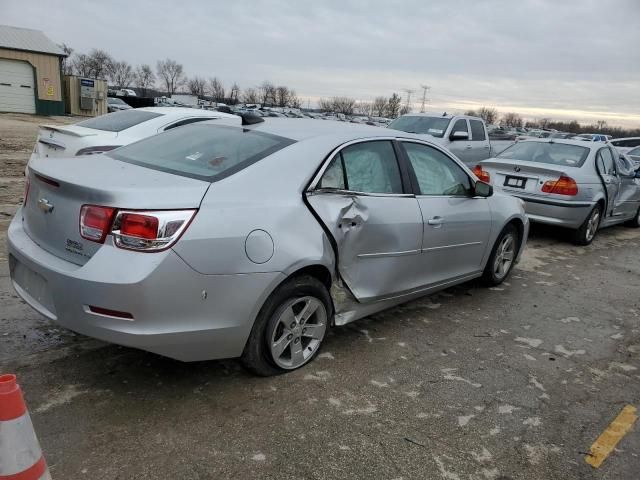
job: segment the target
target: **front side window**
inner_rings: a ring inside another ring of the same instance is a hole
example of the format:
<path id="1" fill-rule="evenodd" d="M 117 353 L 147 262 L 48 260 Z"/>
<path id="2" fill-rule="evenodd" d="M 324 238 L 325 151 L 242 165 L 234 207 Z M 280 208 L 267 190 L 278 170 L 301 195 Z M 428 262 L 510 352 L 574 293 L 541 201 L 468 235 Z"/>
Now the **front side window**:
<path id="1" fill-rule="evenodd" d="M 405 142 L 403 145 L 415 174 L 421 195 L 452 196 L 470 196 L 472 189 L 472 185 L 468 175 L 450 158 L 439 150 L 425 145 Z"/>
<path id="2" fill-rule="evenodd" d="M 466 119 L 461 119 L 457 120 L 453 127 L 452 132 L 454 134 L 458 132 L 465 132 L 468 134 L 469 132 Z"/>
<path id="3" fill-rule="evenodd" d="M 484 141 L 486 138 L 485 133 L 484 126 L 482 122 L 477 120 L 468 120 L 471 127 L 472 137 L 472 141 Z"/>
<path id="4" fill-rule="evenodd" d="M 162 116 L 162 114 L 153 112 L 132 109 L 130 110 L 123 110 L 93 118 L 77 123 L 77 126 L 98 130 L 115 132 L 119 132 L 127 129 L 157 117 Z"/>
<path id="5" fill-rule="evenodd" d="M 370 141 L 356 144 L 346 147 L 336 155 L 322 177 L 319 188 L 341 188 L 355 192 L 370 193 L 399 194 L 403 193 L 401 178 L 399 168 L 393 146 L 390 141 Z"/>
<path id="6" fill-rule="evenodd" d="M 173 129 L 120 148 L 110 152 L 109 156 L 121 161 L 165 172 L 212 182 L 227 177 L 272 154 L 294 143 L 294 140 L 262 132 L 236 127 L 198 123 L 177 129 Z"/>

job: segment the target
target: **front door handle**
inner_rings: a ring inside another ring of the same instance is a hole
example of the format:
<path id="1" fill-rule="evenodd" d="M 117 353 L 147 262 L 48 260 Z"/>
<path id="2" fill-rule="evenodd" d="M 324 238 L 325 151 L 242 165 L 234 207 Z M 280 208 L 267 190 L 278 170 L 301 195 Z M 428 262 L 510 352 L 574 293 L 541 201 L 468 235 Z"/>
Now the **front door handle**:
<path id="1" fill-rule="evenodd" d="M 427 223 L 430 225 L 437 227 L 441 226 L 443 222 L 443 218 L 439 216 L 432 217 L 434 218 L 429 219 Z"/>
<path id="2" fill-rule="evenodd" d="M 472 146 L 471 145 L 467 145 L 465 148 L 468 150 L 472 149 Z"/>

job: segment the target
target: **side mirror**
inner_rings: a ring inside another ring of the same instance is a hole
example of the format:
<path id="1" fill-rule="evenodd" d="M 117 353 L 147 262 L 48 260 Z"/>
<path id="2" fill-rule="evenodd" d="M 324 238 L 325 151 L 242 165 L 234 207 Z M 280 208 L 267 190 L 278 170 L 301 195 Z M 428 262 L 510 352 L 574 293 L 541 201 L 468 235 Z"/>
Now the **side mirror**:
<path id="1" fill-rule="evenodd" d="M 469 136 L 468 132 L 462 131 L 455 131 L 450 134 L 449 138 L 451 141 L 468 140 Z"/>
<path id="2" fill-rule="evenodd" d="M 474 188 L 474 196 L 479 197 L 483 197 L 485 198 L 493 196 L 493 186 L 489 184 L 482 181 L 476 181 Z"/>

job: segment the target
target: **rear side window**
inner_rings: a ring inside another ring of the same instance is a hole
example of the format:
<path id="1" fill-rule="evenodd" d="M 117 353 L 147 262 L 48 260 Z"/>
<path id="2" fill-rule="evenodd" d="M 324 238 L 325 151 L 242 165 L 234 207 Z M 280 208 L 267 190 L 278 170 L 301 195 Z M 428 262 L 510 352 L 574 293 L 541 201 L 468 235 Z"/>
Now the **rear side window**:
<path id="1" fill-rule="evenodd" d="M 137 110 L 125 110 L 112 113 L 80 122 L 77 125 L 82 127 L 105 131 L 118 132 L 125 130 L 134 126 L 162 115 L 159 113 Z"/>
<path id="2" fill-rule="evenodd" d="M 109 155 L 118 160 L 161 171 L 211 182 L 227 177 L 276 152 L 294 143 L 294 140 L 257 131 L 235 127 L 206 124 L 194 124 L 177 129 L 173 129 L 118 149 Z"/>
<path id="3" fill-rule="evenodd" d="M 319 183 L 319 188 L 331 188 L 344 189 L 356 192 L 369 193 L 399 194 L 403 193 L 401 178 L 396 156 L 391 141 L 372 141 L 355 144 L 347 147 L 334 157 Z"/>
<path id="4" fill-rule="evenodd" d="M 477 120 L 469 120 L 470 126 L 471 126 L 472 138 L 473 141 L 484 141 L 486 138 L 483 123 Z"/>

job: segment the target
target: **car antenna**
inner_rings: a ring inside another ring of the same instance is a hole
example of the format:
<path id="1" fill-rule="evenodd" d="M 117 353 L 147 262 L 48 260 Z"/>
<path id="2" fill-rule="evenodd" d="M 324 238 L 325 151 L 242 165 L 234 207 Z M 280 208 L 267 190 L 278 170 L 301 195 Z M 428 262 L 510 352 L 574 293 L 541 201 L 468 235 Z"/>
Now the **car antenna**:
<path id="1" fill-rule="evenodd" d="M 444 118 L 447 114 L 446 110 L 445 113 L 444 111 L 442 115 Z"/>

